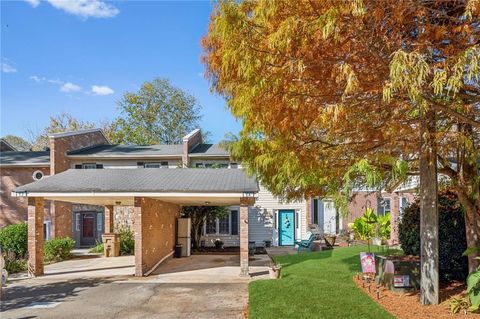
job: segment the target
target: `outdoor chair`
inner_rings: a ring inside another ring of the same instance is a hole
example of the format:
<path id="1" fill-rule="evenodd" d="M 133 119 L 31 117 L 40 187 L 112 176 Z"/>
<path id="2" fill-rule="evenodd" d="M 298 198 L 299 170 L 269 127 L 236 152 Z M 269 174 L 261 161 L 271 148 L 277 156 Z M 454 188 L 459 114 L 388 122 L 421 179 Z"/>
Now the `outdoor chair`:
<path id="1" fill-rule="evenodd" d="M 310 233 L 309 239 L 297 241 L 297 252 L 300 252 L 305 250 L 310 251 L 314 250 L 313 249 L 313 242 L 316 238 L 316 236 L 314 234 Z"/>

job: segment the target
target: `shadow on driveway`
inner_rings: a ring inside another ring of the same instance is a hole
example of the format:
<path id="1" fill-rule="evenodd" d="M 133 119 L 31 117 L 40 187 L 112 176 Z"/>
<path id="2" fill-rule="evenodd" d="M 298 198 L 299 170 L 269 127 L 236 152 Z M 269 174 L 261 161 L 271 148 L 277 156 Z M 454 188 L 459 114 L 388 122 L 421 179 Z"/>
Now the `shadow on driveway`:
<path id="1" fill-rule="evenodd" d="M 34 303 L 38 304 L 45 303 L 60 302 L 65 301 L 66 298 L 77 296 L 79 292 L 102 284 L 111 282 L 111 280 L 103 279 L 78 279 L 69 281 L 55 282 L 44 284 L 31 284 L 23 285 L 21 284 L 9 287 L 4 290 L 4 294 L 0 309 L 3 312 L 9 310 L 18 309 L 30 306 Z"/>

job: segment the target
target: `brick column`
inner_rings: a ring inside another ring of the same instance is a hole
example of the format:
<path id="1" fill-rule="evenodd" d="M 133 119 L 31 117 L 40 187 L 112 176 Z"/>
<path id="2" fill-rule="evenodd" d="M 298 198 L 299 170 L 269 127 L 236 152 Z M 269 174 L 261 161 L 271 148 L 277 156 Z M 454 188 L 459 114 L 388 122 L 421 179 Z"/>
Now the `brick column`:
<path id="1" fill-rule="evenodd" d="M 142 197 L 134 197 L 134 221 L 133 225 L 135 244 L 134 252 L 135 256 L 135 276 L 142 277 L 146 270 L 146 266 L 143 262 L 143 235 L 142 230 L 143 226 L 142 215 Z"/>
<path id="2" fill-rule="evenodd" d="M 29 255 L 28 264 L 28 272 L 30 276 L 38 276 L 44 274 L 44 199 L 40 197 L 28 198 L 28 251 Z"/>
<path id="3" fill-rule="evenodd" d="M 52 221 L 52 237 L 55 238 L 68 237 L 73 238 L 72 231 L 72 204 L 67 202 L 56 201 L 52 201 L 51 205 Z"/>
<path id="4" fill-rule="evenodd" d="M 248 216 L 249 206 L 252 200 L 249 198 L 240 198 L 240 276 L 249 276 L 249 251 L 248 247 L 249 241 L 249 231 Z"/>
<path id="5" fill-rule="evenodd" d="M 109 234 L 114 232 L 114 216 L 113 218 L 114 206 L 112 205 L 106 205 L 104 208 L 104 232 L 105 234 Z"/>

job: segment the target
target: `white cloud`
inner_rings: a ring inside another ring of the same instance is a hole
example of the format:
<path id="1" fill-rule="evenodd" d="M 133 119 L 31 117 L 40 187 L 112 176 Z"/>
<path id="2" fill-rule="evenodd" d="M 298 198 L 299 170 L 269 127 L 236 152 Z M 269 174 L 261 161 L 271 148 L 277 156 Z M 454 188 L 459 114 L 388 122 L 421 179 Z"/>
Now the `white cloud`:
<path id="1" fill-rule="evenodd" d="M 44 77 L 40 77 L 36 75 L 31 75 L 33 76 L 28 77 L 32 80 L 38 83 L 39 83 L 46 80 L 46 78 Z"/>
<path id="2" fill-rule="evenodd" d="M 53 84 L 62 85 L 64 82 L 57 78 L 58 79 L 47 79 L 47 82 Z"/>
<path id="3" fill-rule="evenodd" d="M 94 95 L 99 95 L 103 96 L 113 94 L 114 92 L 114 90 L 107 86 L 102 86 L 92 85 L 91 87 L 91 91 L 90 93 Z"/>
<path id="4" fill-rule="evenodd" d="M 67 93 L 71 93 L 81 91 L 81 87 L 73 83 L 69 82 L 67 82 L 60 87 L 60 91 Z"/>
<path id="5" fill-rule="evenodd" d="M 35 8 L 36 7 L 40 4 L 40 0 L 24 0 L 27 2 L 33 7 Z"/>
<path id="6" fill-rule="evenodd" d="M 7 73 L 14 73 L 18 71 L 13 67 L 5 62 L 4 63 L 3 61 L 1 66 L 2 72 Z"/>
<path id="7" fill-rule="evenodd" d="M 100 18 L 108 18 L 116 16 L 119 12 L 118 8 L 114 6 L 98 0 L 47 0 L 52 6 L 56 8 L 64 11 L 71 14 L 85 18 L 91 17 Z"/>

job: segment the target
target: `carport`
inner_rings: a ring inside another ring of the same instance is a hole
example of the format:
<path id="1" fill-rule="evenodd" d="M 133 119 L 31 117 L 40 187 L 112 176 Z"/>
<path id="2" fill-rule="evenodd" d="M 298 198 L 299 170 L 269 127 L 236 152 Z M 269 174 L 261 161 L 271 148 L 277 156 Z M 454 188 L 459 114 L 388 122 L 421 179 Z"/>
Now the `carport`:
<path id="1" fill-rule="evenodd" d="M 255 179 L 246 175 L 241 169 L 193 169 L 185 168 L 173 169 L 106 169 L 90 170 L 72 169 L 17 188 L 11 195 L 28 197 L 28 229 L 29 273 L 33 276 L 43 275 L 44 271 L 43 253 L 44 249 L 44 200 L 52 200 L 82 204 L 101 205 L 105 207 L 105 233 L 111 233 L 113 229 L 113 205 L 126 205 L 134 207 L 133 219 L 135 238 L 135 276 L 145 276 L 165 259 L 172 255 L 176 239 L 176 220 L 179 216 L 182 205 L 199 206 L 223 206 L 240 205 L 240 275 L 248 277 L 248 207 L 254 204 L 255 195 L 258 191 L 258 184 Z"/>

